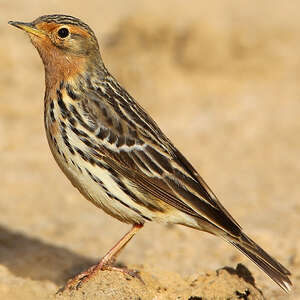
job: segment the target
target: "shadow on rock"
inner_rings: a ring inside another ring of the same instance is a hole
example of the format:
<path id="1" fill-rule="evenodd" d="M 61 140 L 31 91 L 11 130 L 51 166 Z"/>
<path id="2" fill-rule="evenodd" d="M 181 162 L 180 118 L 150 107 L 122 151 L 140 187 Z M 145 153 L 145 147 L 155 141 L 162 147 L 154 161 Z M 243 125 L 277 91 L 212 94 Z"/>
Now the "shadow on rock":
<path id="1" fill-rule="evenodd" d="M 96 261 L 87 257 L 75 253 L 65 248 L 50 244 L 35 238 L 30 237 L 21 232 L 14 232 L 0 225 L 0 264 L 6 266 L 10 272 L 19 277 L 25 278 L 29 278 L 33 280 L 48 280 L 53 282 L 58 285 L 64 285 L 69 278 L 93 265 Z"/>
<path id="2" fill-rule="evenodd" d="M 217 275 L 219 275 L 220 270 L 224 270 L 228 272 L 228 273 L 232 275 L 236 275 L 243 280 L 251 285 L 263 296 L 263 295 L 262 291 L 257 288 L 255 282 L 255 280 L 253 276 L 249 270 L 248 271 L 247 267 L 240 263 L 236 266 L 236 269 L 226 266 L 216 271 Z M 246 290 L 242 293 L 236 290 L 236 294 L 238 297 L 238 299 L 248 299 L 247 297 L 250 292 L 247 290 Z"/>
<path id="3" fill-rule="evenodd" d="M 235 269 L 231 267 L 226 266 L 220 269 L 225 270 L 229 273 L 233 275 L 237 275 L 241 278 L 255 287 L 255 280 L 252 274 L 251 273 L 243 264 L 239 263 Z"/>

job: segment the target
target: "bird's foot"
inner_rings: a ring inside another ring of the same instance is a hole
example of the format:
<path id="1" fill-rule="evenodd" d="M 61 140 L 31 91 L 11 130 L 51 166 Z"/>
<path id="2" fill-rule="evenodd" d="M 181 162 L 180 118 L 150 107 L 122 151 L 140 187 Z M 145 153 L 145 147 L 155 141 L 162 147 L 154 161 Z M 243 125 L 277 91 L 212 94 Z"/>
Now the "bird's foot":
<path id="1" fill-rule="evenodd" d="M 91 267 L 86 271 L 79 274 L 72 279 L 69 280 L 65 286 L 56 293 L 61 293 L 66 290 L 76 290 L 80 288 L 84 283 L 88 281 L 93 277 L 100 271 L 108 270 L 109 271 L 118 271 L 135 278 L 137 278 L 143 283 L 144 283 L 140 276 L 138 271 L 131 270 L 124 267 L 117 267 L 113 266 L 116 260 L 117 256 L 124 247 L 130 240 L 138 230 L 142 228 L 143 225 L 139 224 L 134 224 L 129 232 L 124 235 L 116 245 L 114 245 L 100 261 L 98 264 Z"/>
<path id="2" fill-rule="evenodd" d="M 135 270 L 132 270 L 125 267 L 118 267 L 112 266 L 112 265 L 114 261 L 108 261 L 104 259 L 102 259 L 99 263 L 91 267 L 87 270 L 77 275 L 73 278 L 69 280 L 65 286 L 60 289 L 59 289 L 57 293 L 59 294 L 67 290 L 71 291 L 72 290 L 78 290 L 84 283 L 88 281 L 93 277 L 100 271 L 106 271 L 104 270 L 113 271 L 117 271 L 134 278 L 138 279 L 144 284 L 143 280 L 140 276 L 139 271 Z"/>

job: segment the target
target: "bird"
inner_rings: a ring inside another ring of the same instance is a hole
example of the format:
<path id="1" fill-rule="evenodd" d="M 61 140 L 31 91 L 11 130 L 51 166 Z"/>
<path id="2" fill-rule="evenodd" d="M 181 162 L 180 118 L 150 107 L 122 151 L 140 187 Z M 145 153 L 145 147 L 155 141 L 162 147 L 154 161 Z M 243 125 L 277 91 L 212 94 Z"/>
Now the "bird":
<path id="1" fill-rule="evenodd" d="M 94 32 L 87 24 L 74 16 L 55 14 L 41 16 L 31 22 L 10 21 L 9 24 L 25 31 L 42 59 L 45 73 L 44 122 L 47 139 L 53 156 L 61 170 L 82 195 L 96 206 L 120 221 L 132 225 L 131 229 L 108 251 L 98 263 L 68 281 L 66 288 L 77 289 L 101 270 L 115 270 L 134 276 L 138 274 L 134 271 L 114 266 L 117 256 L 134 235 L 148 222 L 154 221 L 165 224 L 179 224 L 218 236 L 239 250 L 251 260 L 287 293 L 291 290 L 290 271 L 273 258 L 244 233 L 241 227 L 221 203 L 193 166 L 174 145 L 137 101 L 122 87 L 105 66 L 100 53 L 98 41 Z"/>

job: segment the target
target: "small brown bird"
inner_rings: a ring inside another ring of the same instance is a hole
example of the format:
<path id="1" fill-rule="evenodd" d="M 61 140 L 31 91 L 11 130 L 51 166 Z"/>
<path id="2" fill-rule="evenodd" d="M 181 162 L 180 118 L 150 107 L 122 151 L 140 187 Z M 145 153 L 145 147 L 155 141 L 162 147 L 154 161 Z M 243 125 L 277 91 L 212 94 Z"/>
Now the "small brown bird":
<path id="1" fill-rule="evenodd" d="M 239 225 L 222 205 L 211 190 L 193 167 L 164 134 L 153 120 L 143 109 L 119 84 L 105 67 L 100 55 L 96 36 L 89 26 L 75 17 L 64 15 L 44 15 L 30 23 L 14 22 L 8 23 L 27 32 L 33 44 L 38 51 L 44 64 L 46 88 L 44 100 L 45 105 L 44 120 L 47 137 L 52 154 L 63 172 L 84 197 L 107 213 L 123 222 L 133 225 L 131 230 L 105 255 L 97 265 L 78 275 L 66 285 L 70 288 L 78 287 L 100 270 L 117 270 L 134 275 L 130 270 L 112 267 L 117 255 L 146 221 L 180 224 L 216 235 L 233 245 L 248 257 L 285 291 L 289 291 L 292 285 L 288 276 L 290 272 L 278 262 L 270 256 L 244 233 Z"/>

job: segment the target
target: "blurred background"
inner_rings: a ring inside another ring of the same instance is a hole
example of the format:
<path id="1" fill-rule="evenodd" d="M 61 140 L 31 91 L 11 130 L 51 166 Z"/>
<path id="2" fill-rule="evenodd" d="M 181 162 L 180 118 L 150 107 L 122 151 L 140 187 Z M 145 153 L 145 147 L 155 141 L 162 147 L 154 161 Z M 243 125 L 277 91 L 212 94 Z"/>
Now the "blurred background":
<path id="1" fill-rule="evenodd" d="M 99 40 L 102 56 L 108 69 L 154 118 L 163 130 L 190 161 L 249 235 L 293 273 L 294 292 L 287 297 L 270 280 L 242 255 L 219 239 L 187 228 L 149 224 L 133 239 L 119 259 L 129 264 L 158 266 L 183 276 L 243 263 L 251 270 L 258 286 L 269 299 L 300 299 L 300 243 L 299 239 L 300 217 L 299 187 L 300 169 L 300 1 L 222 1 L 177 0 L 153 1 L 128 0 L 104 1 L 100 0 L 44 1 L 31 0 L 15 1 L 0 0 L 0 251 L 0 293 L 10 299 L 17 299 L 16 286 L 27 299 L 36 293 L 51 294 L 71 276 L 97 260 L 130 228 L 118 222 L 90 204 L 74 189 L 57 167 L 49 151 L 43 127 L 44 70 L 40 58 L 24 33 L 6 24 L 10 21 L 31 21 L 41 15 L 56 13 L 69 14 L 80 18 L 91 26 Z"/>

